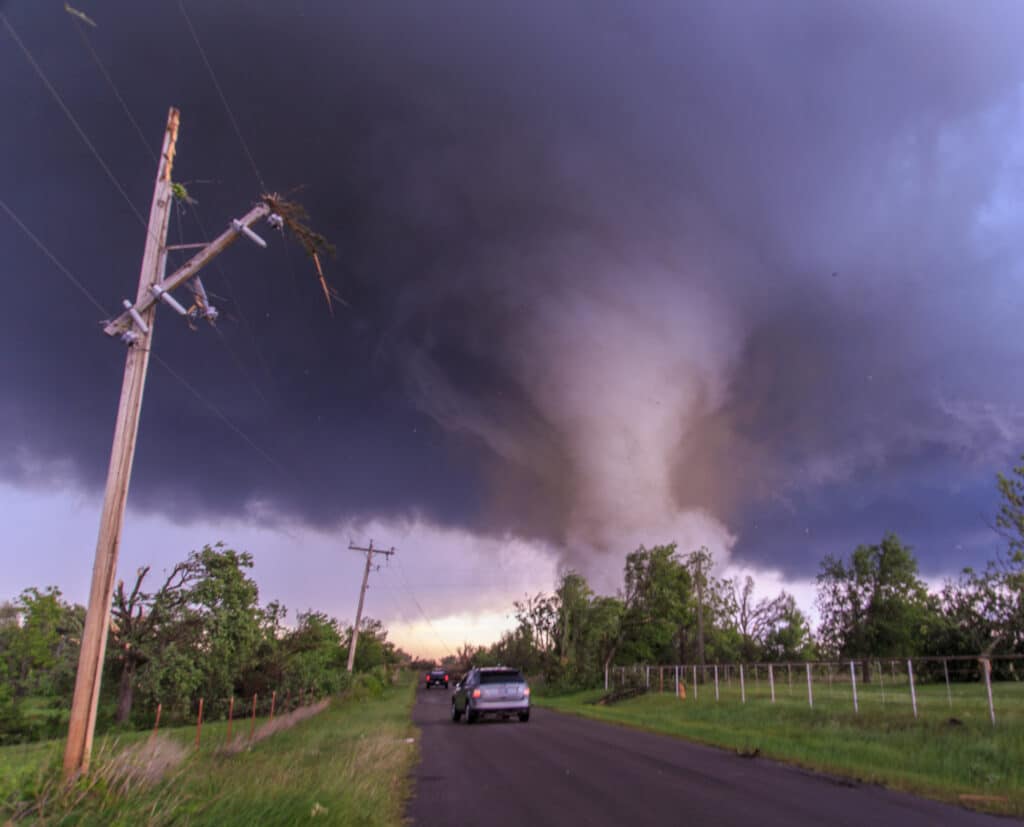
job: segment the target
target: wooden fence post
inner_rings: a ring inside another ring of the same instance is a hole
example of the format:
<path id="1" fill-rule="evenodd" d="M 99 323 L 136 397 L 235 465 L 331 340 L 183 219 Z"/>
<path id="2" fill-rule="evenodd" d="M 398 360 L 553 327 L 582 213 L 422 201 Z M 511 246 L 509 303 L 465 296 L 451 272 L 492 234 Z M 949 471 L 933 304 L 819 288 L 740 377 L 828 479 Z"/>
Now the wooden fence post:
<path id="1" fill-rule="evenodd" d="M 225 741 L 230 741 L 232 730 L 233 718 L 234 696 L 233 693 L 229 700 L 228 719 L 226 737 Z"/>
<path id="2" fill-rule="evenodd" d="M 276 702 L 276 690 L 272 692 L 272 696 L 270 714 L 270 721 L 273 721 L 274 717 L 275 708 Z"/>
<path id="3" fill-rule="evenodd" d="M 257 699 L 257 693 L 254 693 L 252 701 L 251 719 L 250 738 L 250 742 L 254 736 L 256 713 Z"/>
<path id="4" fill-rule="evenodd" d="M 198 749 L 200 745 L 201 730 L 203 719 L 203 713 L 204 699 L 200 697 L 199 701 L 197 723 L 197 728 L 195 742 L 196 749 Z"/>

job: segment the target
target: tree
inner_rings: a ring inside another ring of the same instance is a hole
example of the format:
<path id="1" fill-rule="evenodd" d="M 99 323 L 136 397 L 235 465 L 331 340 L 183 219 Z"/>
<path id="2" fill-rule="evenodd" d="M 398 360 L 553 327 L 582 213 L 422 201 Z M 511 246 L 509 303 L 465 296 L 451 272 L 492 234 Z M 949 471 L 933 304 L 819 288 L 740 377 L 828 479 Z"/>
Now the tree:
<path id="1" fill-rule="evenodd" d="M 1021 465 L 1014 468 L 1011 476 L 997 475 L 998 486 L 1002 500 L 996 520 L 996 529 L 1009 543 L 1009 551 L 1011 556 L 1016 553 L 1024 553 L 1024 456 L 1021 456 Z"/>
<path id="2" fill-rule="evenodd" d="M 154 657 L 158 657 L 161 650 L 184 632 L 182 614 L 190 597 L 188 587 L 200 574 L 198 559 L 193 556 L 187 562 L 178 563 L 157 590 L 151 593 L 143 590 L 143 584 L 150 570 L 148 565 L 137 570 L 134 586 L 127 592 L 123 580 L 119 581 L 113 595 L 108 653 L 116 659 L 119 668 L 117 709 L 115 720 L 122 725 L 131 718 L 137 671 Z"/>
<path id="3" fill-rule="evenodd" d="M 758 606 L 758 613 L 753 634 L 759 644 L 762 658 L 769 661 L 809 660 L 814 655 L 814 643 L 808 619 L 797 606 L 795 598 L 783 590 L 775 599 L 761 601 Z"/>
<path id="4" fill-rule="evenodd" d="M 872 656 L 908 656 L 918 653 L 928 633 L 928 624 L 934 616 L 925 585 L 918 577 L 918 566 L 910 548 L 902 544 L 895 534 L 887 533 L 879 545 L 857 546 L 847 563 L 830 555 L 822 563 L 817 579 L 817 600 L 821 621 L 819 634 L 822 645 L 832 654 L 851 658 L 868 658 Z M 868 661 L 864 661 L 864 681 L 870 681 Z"/>
<path id="5" fill-rule="evenodd" d="M 668 544 L 647 549 L 643 545 L 628 555 L 624 569 L 623 610 L 619 616 L 618 633 L 608 651 L 603 665 L 606 669 L 620 651 L 630 662 L 647 662 L 672 657 L 687 615 L 691 583 L 690 574 L 676 555 L 676 544 Z"/>

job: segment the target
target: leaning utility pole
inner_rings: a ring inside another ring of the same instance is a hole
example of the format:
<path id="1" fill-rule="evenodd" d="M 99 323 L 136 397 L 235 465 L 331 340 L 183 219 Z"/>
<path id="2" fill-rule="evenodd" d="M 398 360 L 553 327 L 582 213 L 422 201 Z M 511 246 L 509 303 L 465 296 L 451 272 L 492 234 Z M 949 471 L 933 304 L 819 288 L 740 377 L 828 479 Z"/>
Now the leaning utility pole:
<path id="1" fill-rule="evenodd" d="M 371 540 L 368 547 L 358 547 L 350 542 L 349 550 L 357 551 L 366 553 L 366 563 L 359 597 L 355 623 L 353 627 L 352 637 L 347 660 L 347 670 L 350 674 L 353 670 L 365 595 L 367 589 L 373 554 L 382 554 L 388 557 L 396 553 L 393 547 L 389 550 L 375 549 Z"/>
<path id="2" fill-rule="evenodd" d="M 270 206 L 263 200 L 213 242 L 196 246 L 204 248 L 168 278 L 164 278 L 168 248 L 166 239 L 174 191 L 171 177 L 179 125 L 179 110 L 170 108 L 155 185 L 136 301 L 123 300 L 124 313 L 105 325 L 105 332 L 129 345 L 102 510 L 88 606 L 82 638 L 63 767 L 66 778 L 87 771 L 91 755 L 119 547 L 138 430 L 142 399 L 152 342 L 156 301 L 162 301 L 182 315 L 190 313 L 169 294 L 171 290 L 195 276 L 197 272 L 242 233 L 263 246 L 267 246 L 248 226 L 271 212 Z M 204 303 L 198 314 L 212 321 L 216 318 L 216 310 Z M 204 295 L 200 284 L 196 290 Z"/>

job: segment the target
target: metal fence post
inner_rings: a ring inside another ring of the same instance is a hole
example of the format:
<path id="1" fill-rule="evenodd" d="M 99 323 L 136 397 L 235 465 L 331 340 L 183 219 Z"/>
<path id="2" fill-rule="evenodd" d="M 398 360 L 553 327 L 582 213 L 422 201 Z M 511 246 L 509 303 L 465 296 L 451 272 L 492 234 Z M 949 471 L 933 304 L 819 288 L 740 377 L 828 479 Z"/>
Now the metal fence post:
<path id="1" fill-rule="evenodd" d="M 806 671 L 808 695 L 809 708 L 813 708 L 813 693 L 812 686 L 811 663 L 806 663 Z"/>
<path id="2" fill-rule="evenodd" d="M 995 717 L 992 692 L 991 683 L 991 664 L 989 658 L 982 659 L 986 688 L 991 723 L 995 727 Z"/>
<path id="3" fill-rule="evenodd" d="M 646 688 L 649 689 L 650 687 L 650 665 L 645 666 L 645 678 Z"/>
<path id="4" fill-rule="evenodd" d="M 855 714 L 859 713 L 858 697 L 857 692 L 855 663 L 852 659 L 849 664 L 850 669 L 853 704 Z"/>
<path id="5" fill-rule="evenodd" d="M 769 663 L 768 668 L 768 674 L 770 689 L 771 703 L 775 704 L 775 690 L 773 672 L 773 665 Z"/>
<path id="6" fill-rule="evenodd" d="M 715 698 L 716 702 L 719 701 L 719 682 L 718 665 L 714 664 L 714 669 Z"/>
<path id="7" fill-rule="evenodd" d="M 882 701 L 882 705 L 885 706 L 886 698 L 884 684 L 884 670 L 880 661 L 877 662 L 878 668 L 879 684 L 881 692 Z"/>
<path id="8" fill-rule="evenodd" d="M 680 668 L 677 664 L 675 667 L 675 694 L 678 698 L 679 694 Z"/>
<path id="9" fill-rule="evenodd" d="M 741 702 L 745 704 L 746 699 L 745 694 L 744 670 L 742 663 L 739 666 L 739 673 L 741 693 Z"/>
<path id="10" fill-rule="evenodd" d="M 693 690 L 694 700 L 698 700 L 698 692 L 697 671 L 697 667 L 693 665 Z"/>
<path id="11" fill-rule="evenodd" d="M 912 702 L 913 712 L 915 719 L 918 717 L 916 694 L 911 659 L 907 659 L 907 665 L 909 680 L 911 698 Z"/>
<path id="12" fill-rule="evenodd" d="M 947 659 L 943 657 L 943 665 L 944 675 L 947 693 L 947 697 L 949 708 L 952 709 L 952 705 L 950 681 Z"/>

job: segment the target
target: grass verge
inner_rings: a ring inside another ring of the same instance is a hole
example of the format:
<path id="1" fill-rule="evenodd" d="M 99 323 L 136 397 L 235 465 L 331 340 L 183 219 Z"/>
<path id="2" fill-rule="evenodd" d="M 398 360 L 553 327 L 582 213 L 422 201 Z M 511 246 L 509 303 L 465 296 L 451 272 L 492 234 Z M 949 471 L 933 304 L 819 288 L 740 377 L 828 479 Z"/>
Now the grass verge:
<path id="1" fill-rule="evenodd" d="M 118 760 L 117 754 L 145 739 L 144 735 L 99 743 L 90 778 L 103 778 L 83 796 L 54 796 L 63 746 L 61 742 L 0 749 L 0 774 L 15 768 L 15 781 L 4 780 L 0 790 L 5 797 L 8 818 L 27 800 L 47 801 L 40 811 L 24 813 L 25 823 L 64 825 L 288 825 L 315 819 L 316 824 L 401 825 L 410 770 L 417 755 L 410 715 L 415 685 L 407 679 L 397 686 L 386 688 L 377 697 L 360 692 L 335 699 L 325 711 L 234 754 L 225 753 L 226 725 L 219 723 L 203 727 L 201 749 L 194 750 L 194 727 L 164 731 L 164 736 L 188 746 L 186 759 L 157 784 L 138 784 L 128 790 L 105 779 L 104 767 Z"/>
<path id="2" fill-rule="evenodd" d="M 712 700 L 683 701 L 670 694 L 649 694 L 606 707 L 594 704 L 604 693 L 598 690 L 553 697 L 534 697 L 535 705 L 590 718 L 664 734 L 786 762 L 817 771 L 848 777 L 994 813 L 1024 816 L 1024 728 L 1015 719 L 993 728 L 984 715 L 951 720 L 948 715 L 916 719 L 902 710 L 862 709 L 859 714 L 817 703 L 813 710 L 796 703 L 740 703 L 738 698 L 717 703 Z"/>

